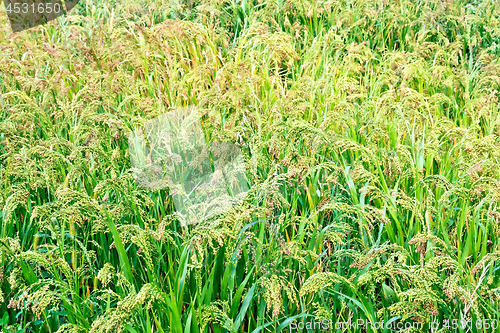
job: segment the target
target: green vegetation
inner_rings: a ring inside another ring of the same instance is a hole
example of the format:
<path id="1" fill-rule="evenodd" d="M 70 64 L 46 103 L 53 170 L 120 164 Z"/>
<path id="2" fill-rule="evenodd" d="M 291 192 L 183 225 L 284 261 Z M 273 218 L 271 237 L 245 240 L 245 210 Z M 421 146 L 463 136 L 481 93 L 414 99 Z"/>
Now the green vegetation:
<path id="1" fill-rule="evenodd" d="M 500 1 L 405 0 L 379 1 L 192 0 L 112 1 L 81 2 L 69 15 L 30 30 L 10 35 L 6 12 L 0 10 L 0 238 L 0 326 L 3 332 L 286 332 L 293 319 L 345 321 L 436 321 L 472 319 L 471 332 L 493 332 L 493 328 L 479 328 L 474 324 L 484 319 L 499 320 L 500 206 Z M 127 135 L 145 122 L 172 109 L 191 105 L 198 107 L 208 142 L 236 142 L 241 148 L 251 189 L 242 205 L 207 222 L 180 226 L 169 191 L 138 188 L 131 172 Z M 368 328 L 367 332 L 387 332 L 391 330 Z M 468 332 L 451 328 L 440 332 Z"/>

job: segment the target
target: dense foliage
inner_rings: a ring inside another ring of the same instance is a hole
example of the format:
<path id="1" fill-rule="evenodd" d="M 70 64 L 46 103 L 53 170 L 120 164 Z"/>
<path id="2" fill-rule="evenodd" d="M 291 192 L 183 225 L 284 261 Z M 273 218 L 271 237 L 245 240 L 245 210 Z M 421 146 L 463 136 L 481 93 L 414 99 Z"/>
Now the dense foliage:
<path id="1" fill-rule="evenodd" d="M 0 10 L 0 229 L 0 322 L 3 332 L 276 332 L 288 329 L 293 320 L 372 321 L 442 322 L 446 319 L 499 320 L 500 203 L 500 1 L 405 0 L 391 1 L 220 0 L 182 1 L 171 0 L 123 1 L 86 0 L 65 17 L 17 34 L 10 33 L 6 13 Z M 236 142 L 242 150 L 251 189 L 242 205 L 207 222 L 180 226 L 169 191 L 139 188 L 131 174 L 127 136 L 146 121 L 172 109 L 191 105 L 198 107 L 208 141 Z M 472 327 L 472 332 L 491 330 Z"/>

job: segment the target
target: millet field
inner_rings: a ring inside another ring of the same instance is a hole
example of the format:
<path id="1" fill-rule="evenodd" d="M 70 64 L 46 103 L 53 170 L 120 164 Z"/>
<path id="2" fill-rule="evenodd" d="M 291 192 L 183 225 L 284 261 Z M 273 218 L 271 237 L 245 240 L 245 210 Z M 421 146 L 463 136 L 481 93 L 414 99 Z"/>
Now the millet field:
<path id="1" fill-rule="evenodd" d="M 322 332 L 317 322 L 330 323 L 332 332 L 500 332 L 500 1 L 405 0 L 188 0 L 82 0 L 72 11 L 46 24 L 12 34 L 4 4 L 0 11 L 0 332 L 125 333 Z M 249 189 L 243 201 L 221 214 L 188 225 L 180 223 L 171 188 L 139 187 L 130 160 L 129 135 L 151 119 L 183 107 L 196 107 L 207 142 L 230 142 L 240 148 Z M 358 327 L 344 323 L 368 323 Z"/>

